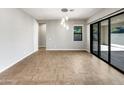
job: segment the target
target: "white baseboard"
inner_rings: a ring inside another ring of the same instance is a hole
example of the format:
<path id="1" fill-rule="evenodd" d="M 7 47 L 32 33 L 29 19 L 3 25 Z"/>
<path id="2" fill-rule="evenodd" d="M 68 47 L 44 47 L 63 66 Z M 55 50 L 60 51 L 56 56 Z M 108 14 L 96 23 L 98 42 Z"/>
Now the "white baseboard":
<path id="1" fill-rule="evenodd" d="M 34 50 L 36 51 L 33 51 L 30 53 L 26 55 L 12 63 L 1 70 L 0 69 L 0 73 L 1 73 L 14 65 L 27 57 L 34 53 L 38 51 L 39 50 Z"/>
<path id="2" fill-rule="evenodd" d="M 47 46 L 42 45 L 40 46 L 38 47 L 40 48 L 45 47 Z"/>
<path id="3" fill-rule="evenodd" d="M 88 51 L 85 49 L 45 49 L 48 51 Z"/>

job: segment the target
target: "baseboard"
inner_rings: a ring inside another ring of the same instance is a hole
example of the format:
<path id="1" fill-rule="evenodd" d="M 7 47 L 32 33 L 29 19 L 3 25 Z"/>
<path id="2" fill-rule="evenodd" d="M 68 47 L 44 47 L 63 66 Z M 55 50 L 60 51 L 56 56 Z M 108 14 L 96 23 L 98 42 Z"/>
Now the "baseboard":
<path id="1" fill-rule="evenodd" d="M 38 47 L 40 48 L 44 47 L 43 48 L 47 46 L 40 46 Z"/>
<path id="2" fill-rule="evenodd" d="M 90 50 L 86 49 L 85 49 L 89 54 L 90 52 Z"/>
<path id="3" fill-rule="evenodd" d="M 39 50 L 34 50 L 36 51 L 33 51 L 30 53 L 26 55 L 12 63 L 1 70 L 0 69 L 0 73 L 1 73 L 9 68 L 13 66 L 27 57 L 33 54 Z"/>
<path id="4" fill-rule="evenodd" d="M 87 52 L 87 50 L 85 49 L 46 49 L 46 51 L 83 51 Z"/>

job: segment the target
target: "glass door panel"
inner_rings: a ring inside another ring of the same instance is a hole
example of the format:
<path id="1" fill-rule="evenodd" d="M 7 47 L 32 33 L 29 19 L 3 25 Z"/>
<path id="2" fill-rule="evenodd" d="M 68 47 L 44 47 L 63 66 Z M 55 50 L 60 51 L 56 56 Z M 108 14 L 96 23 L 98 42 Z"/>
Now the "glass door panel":
<path id="1" fill-rule="evenodd" d="M 102 21 L 100 27 L 100 57 L 105 60 L 108 61 L 109 48 L 108 43 L 108 20 L 104 20 L 106 21 Z"/>
<path id="2" fill-rule="evenodd" d="M 94 54 L 98 55 L 98 24 L 97 23 L 92 25 L 93 35 L 93 43 L 92 41 L 93 45 L 93 49 L 92 49 Z"/>
<path id="3" fill-rule="evenodd" d="M 120 69 L 123 71 L 124 71 L 124 14 L 122 14 L 111 18 L 111 64 Z"/>

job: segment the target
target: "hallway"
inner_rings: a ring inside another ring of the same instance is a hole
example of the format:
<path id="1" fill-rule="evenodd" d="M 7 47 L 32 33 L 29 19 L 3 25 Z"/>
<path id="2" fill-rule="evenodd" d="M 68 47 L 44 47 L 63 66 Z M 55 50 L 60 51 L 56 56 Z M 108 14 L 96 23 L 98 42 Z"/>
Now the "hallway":
<path id="1" fill-rule="evenodd" d="M 108 65 L 100 60 L 94 56 L 86 52 L 80 51 L 45 51 L 45 50 L 41 48 L 39 51 L 30 56 L 13 66 L 7 70 L 0 74 L 0 84 L 30 84 L 48 84 L 62 84 L 60 85 L 67 84 L 78 84 L 76 85 L 83 84 L 107 84 L 124 84 L 124 75 L 117 71 L 113 68 Z"/>

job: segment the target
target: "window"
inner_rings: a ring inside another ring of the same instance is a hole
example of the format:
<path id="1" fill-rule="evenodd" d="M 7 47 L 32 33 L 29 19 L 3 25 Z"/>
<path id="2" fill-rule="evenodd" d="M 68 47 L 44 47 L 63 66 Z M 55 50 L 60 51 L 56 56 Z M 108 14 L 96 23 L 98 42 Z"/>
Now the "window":
<path id="1" fill-rule="evenodd" d="M 74 41 L 82 41 L 82 26 L 74 26 Z"/>

